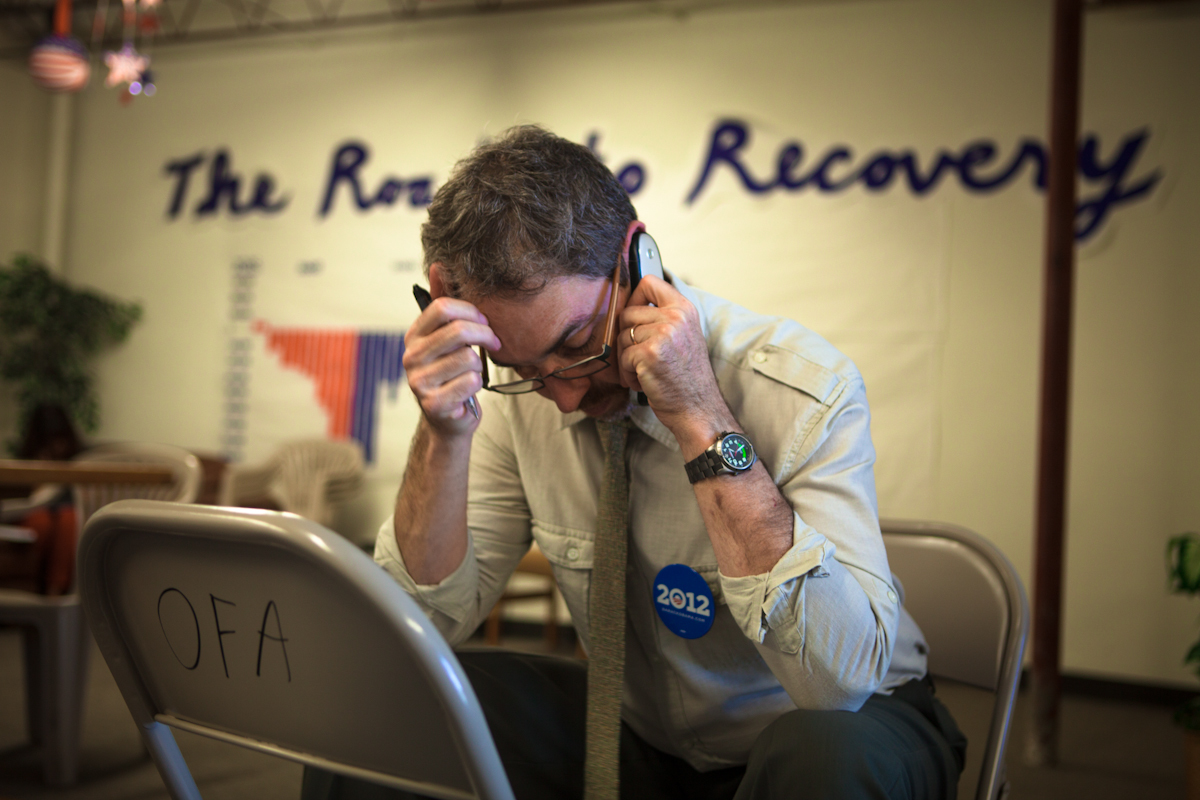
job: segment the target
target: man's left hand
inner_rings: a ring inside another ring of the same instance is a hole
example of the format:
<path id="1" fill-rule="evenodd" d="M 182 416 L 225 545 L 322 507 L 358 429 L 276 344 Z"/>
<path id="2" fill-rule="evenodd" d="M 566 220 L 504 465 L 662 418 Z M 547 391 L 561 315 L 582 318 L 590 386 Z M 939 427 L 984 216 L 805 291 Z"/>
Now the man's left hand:
<path id="1" fill-rule="evenodd" d="M 655 414 L 675 435 L 688 459 L 708 447 L 719 433 L 736 424 L 721 395 L 711 364 L 697 309 L 668 282 L 653 276 L 646 276 L 639 283 L 620 315 L 620 330 L 617 338 L 621 381 L 631 388 L 645 393 Z"/>

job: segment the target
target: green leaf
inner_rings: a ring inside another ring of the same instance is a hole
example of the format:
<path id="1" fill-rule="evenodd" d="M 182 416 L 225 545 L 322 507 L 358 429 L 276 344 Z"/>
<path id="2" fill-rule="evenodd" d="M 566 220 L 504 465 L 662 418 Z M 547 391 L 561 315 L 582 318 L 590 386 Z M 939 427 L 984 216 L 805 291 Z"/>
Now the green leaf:
<path id="1" fill-rule="evenodd" d="M 62 406 L 84 431 L 94 431 L 100 421 L 90 365 L 92 357 L 104 349 L 122 342 L 141 317 L 142 311 L 140 304 L 119 301 L 90 290 L 72 287 L 30 256 L 16 256 L 11 267 L 0 265 L 0 378 L 15 384 L 21 429 L 37 404 L 50 403 Z"/>
<path id="2" fill-rule="evenodd" d="M 1189 532 L 1170 538 L 1167 548 L 1168 575 L 1172 591 L 1191 594 L 1200 593 L 1200 538 L 1194 533 Z"/>

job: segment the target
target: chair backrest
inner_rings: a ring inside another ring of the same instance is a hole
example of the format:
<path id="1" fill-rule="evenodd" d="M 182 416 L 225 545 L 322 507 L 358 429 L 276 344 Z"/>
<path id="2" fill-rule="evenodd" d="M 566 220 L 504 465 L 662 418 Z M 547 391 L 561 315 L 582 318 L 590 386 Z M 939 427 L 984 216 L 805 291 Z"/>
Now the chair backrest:
<path id="1" fill-rule="evenodd" d="M 149 499 L 188 503 L 194 502 L 199 493 L 203 479 L 203 469 L 197 457 L 184 449 L 170 445 L 141 442 L 107 444 L 91 448 L 79 454 L 75 460 L 82 461 L 149 464 L 170 468 L 175 480 L 164 484 L 133 483 L 129 484 L 77 484 L 73 487 L 79 524 L 83 525 L 102 506 L 120 499 Z"/>
<path id="2" fill-rule="evenodd" d="M 86 526 L 80 549 L 81 596 L 92 631 L 174 798 L 199 796 L 165 724 L 353 776 L 439 798 L 513 798 L 479 704 L 457 660 L 437 630 L 400 586 L 356 546 L 333 532 L 293 514 L 145 501 L 120 501 L 101 509 Z"/>
<path id="3" fill-rule="evenodd" d="M 929 646 L 929 670 L 932 674 L 997 692 L 976 797 L 981 800 L 997 798 L 1004 780 L 1003 759 L 1029 624 L 1029 609 L 1024 589 L 1015 568 L 995 546 L 970 530 L 949 524 L 885 519 L 880 521 L 891 569 L 904 587 L 904 604 L 920 627 Z"/>
<path id="4" fill-rule="evenodd" d="M 365 471 L 361 448 L 356 441 L 319 439 L 292 442 L 281 445 L 276 455 L 280 467 L 274 489 L 285 509 L 327 525 L 331 523 L 337 505 L 349 499 L 360 490 Z"/>
<path id="5" fill-rule="evenodd" d="M 221 501 L 222 505 L 237 505 L 256 502 L 269 498 L 281 508 L 326 525 L 331 524 L 338 505 L 350 499 L 360 491 L 364 480 L 365 468 L 361 448 L 354 440 L 311 439 L 287 442 L 279 446 L 264 463 L 256 465 L 234 465 L 227 468 L 222 482 Z"/>

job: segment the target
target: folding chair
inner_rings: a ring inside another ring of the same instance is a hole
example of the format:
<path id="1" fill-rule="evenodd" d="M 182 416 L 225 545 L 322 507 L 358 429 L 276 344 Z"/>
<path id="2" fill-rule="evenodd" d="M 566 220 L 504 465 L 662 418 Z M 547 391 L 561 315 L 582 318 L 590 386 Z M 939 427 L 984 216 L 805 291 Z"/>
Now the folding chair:
<path id="1" fill-rule="evenodd" d="M 438 798 L 514 799 L 474 691 L 446 642 L 398 584 L 352 543 L 315 523 L 289 513 L 125 500 L 105 507 L 87 525 L 80 546 L 80 588 L 88 623 L 172 797 L 192 799 L 200 795 L 168 726 L 352 776 Z"/>
<path id="2" fill-rule="evenodd" d="M 881 524 L 891 570 L 901 580 L 904 590 L 904 604 L 923 631 L 929 648 L 929 673 L 995 692 L 995 698 L 975 800 L 993 800 L 1007 795 L 1004 762 L 1006 745 L 1022 664 L 1022 657 L 1029 626 L 1029 610 L 1024 588 L 1011 562 L 992 544 L 968 529 L 943 523 L 881 519 Z"/>

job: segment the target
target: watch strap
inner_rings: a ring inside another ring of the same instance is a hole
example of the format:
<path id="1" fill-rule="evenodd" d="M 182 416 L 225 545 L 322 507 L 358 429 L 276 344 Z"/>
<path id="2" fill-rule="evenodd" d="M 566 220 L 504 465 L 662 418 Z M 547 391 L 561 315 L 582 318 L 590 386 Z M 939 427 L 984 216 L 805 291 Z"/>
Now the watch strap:
<path id="1" fill-rule="evenodd" d="M 732 474 L 733 470 L 728 469 L 719 453 L 710 448 L 691 461 L 685 464 L 685 470 L 691 483 L 695 483 L 701 480 L 721 474 Z"/>

